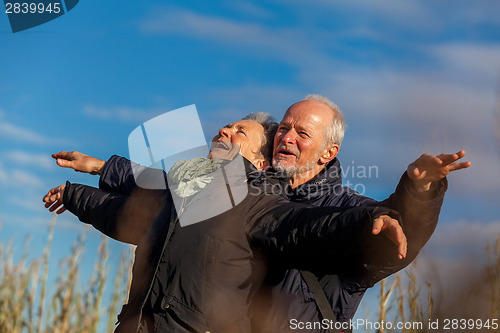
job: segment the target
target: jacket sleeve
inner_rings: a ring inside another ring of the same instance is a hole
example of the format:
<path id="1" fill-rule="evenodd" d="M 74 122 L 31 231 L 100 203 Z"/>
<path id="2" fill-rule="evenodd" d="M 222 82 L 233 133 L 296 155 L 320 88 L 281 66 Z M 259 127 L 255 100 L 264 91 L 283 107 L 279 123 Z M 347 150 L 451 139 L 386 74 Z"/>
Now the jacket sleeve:
<path id="1" fill-rule="evenodd" d="M 382 215 L 389 215 L 394 218 L 399 218 L 399 213 L 383 207 L 357 207 L 346 210 L 333 207 L 307 207 L 293 202 L 279 205 L 259 218 L 253 226 L 251 237 L 255 245 L 264 252 L 271 261 L 275 260 L 280 263 L 291 268 L 305 269 L 325 273 L 339 272 L 342 262 L 356 260 L 371 264 L 376 262 L 380 256 L 397 259 L 397 247 L 383 236 L 372 234 L 373 220 Z M 375 247 L 378 251 L 372 251 Z"/>
<path id="2" fill-rule="evenodd" d="M 99 188 L 105 190 L 114 192 L 126 195 L 130 195 L 140 184 L 148 184 L 148 188 L 157 188 L 161 190 L 165 190 L 168 189 L 166 174 L 163 170 L 155 169 L 146 167 L 133 162 L 123 157 L 113 155 L 105 164 L 99 180 Z"/>
<path id="3" fill-rule="evenodd" d="M 364 205 L 362 206 L 383 206 L 400 212 L 403 224 L 402 225 L 408 243 L 407 256 L 402 260 L 389 260 L 380 255 L 375 263 L 358 262 L 361 265 L 350 265 L 351 269 L 348 275 L 351 275 L 351 279 L 358 279 L 362 285 L 370 287 L 382 279 L 402 269 L 411 263 L 415 259 L 419 252 L 429 239 L 433 233 L 437 225 L 441 208 L 447 188 L 447 178 L 433 183 L 431 189 L 426 192 L 418 192 L 413 189 L 412 182 L 405 171 L 394 192 L 390 197 L 383 201 L 379 202 L 360 195 L 353 191 L 344 196 L 341 207 Z"/>
<path id="4" fill-rule="evenodd" d="M 374 200 L 360 195 L 356 192 L 352 191 L 345 196 L 341 205 L 343 207 L 366 205 L 371 206 L 383 206 L 400 212 L 404 225 L 404 231 L 408 241 L 408 257 L 415 258 L 419 251 L 427 242 L 436 228 L 438 222 L 440 211 L 448 185 L 446 178 L 433 183 L 431 189 L 426 192 L 418 192 L 413 189 L 411 180 L 405 171 L 399 182 L 394 193 L 390 195 L 387 199 L 380 202 Z"/>
<path id="5" fill-rule="evenodd" d="M 399 211 L 405 224 L 404 231 L 409 243 L 409 256 L 413 260 L 421 249 L 431 237 L 437 225 L 442 204 L 443 204 L 444 196 L 448 186 L 446 178 L 432 184 L 431 189 L 427 192 L 418 192 L 413 189 L 412 182 L 405 171 L 394 193 L 389 198 L 377 204 Z"/>
<path id="6" fill-rule="evenodd" d="M 149 228 L 153 220 L 155 219 L 163 205 L 164 198 L 157 196 L 145 195 L 141 193 L 134 192 L 130 197 L 125 195 L 107 191 L 84 185 L 67 182 L 63 196 L 63 203 L 66 208 L 75 215 L 84 223 L 90 224 L 107 236 L 122 242 L 136 245 Z"/>

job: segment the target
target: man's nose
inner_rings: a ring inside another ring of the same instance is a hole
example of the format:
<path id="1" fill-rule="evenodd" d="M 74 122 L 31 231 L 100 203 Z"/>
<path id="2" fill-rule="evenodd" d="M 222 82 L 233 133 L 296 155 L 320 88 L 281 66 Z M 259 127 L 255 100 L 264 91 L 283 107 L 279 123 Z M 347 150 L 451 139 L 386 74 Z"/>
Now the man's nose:
<path id="1" fill-rule="evenodd" d="M 219 129 L 219 134 L 222 138 L 223 137 L 229 138 L 231 135 L 231 129 L 230 129 L 226 127 Z"/>
<path id="2" fill-rule="evenodd" d="M 293 144 L 295 143 L 296 135 L 295 131 L 292 129 L 290 129 L 282 134 L 281 139 L 282 142 L 286 144 Z"/>

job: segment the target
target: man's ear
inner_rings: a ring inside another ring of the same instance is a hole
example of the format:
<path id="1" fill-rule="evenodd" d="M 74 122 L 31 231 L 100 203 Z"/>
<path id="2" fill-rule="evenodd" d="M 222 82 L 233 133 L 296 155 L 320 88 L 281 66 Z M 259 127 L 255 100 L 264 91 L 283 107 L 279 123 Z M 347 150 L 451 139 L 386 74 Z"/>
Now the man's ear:
<path id="1" fill-rule="evenodd" d="M 325 149 L 324 150 L 320 156 L 319 159 L 320 164 L 324 164 L 323 165 L 328 163 L 335 158 L 339 151 L 339 146 L 335 144 L 335 145 Z"/>
<path id="2" fill-rule="evenodd" d="M 268 169 L 270 165 L 270 163 L 268 160 L 264 159 L 255 159 L 252 164 L 253 164 L 258 170 L 263 171 Z"/>

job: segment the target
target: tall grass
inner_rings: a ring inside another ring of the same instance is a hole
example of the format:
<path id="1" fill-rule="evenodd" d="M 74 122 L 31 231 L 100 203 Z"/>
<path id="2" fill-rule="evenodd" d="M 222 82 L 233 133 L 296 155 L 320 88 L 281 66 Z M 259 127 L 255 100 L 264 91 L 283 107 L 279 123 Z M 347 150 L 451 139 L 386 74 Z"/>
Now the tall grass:
<path id="1" fill-rule="evenodd" d="M 469 270 L 470 263 L 465 262 L 462 274 L 458 276 L 451 276 L 457 281 L 449 281 L 450 276 L 446 277 L 442 287 L 436 292 L 432 281 L 426 281 L 420 282 L 418 278 L 418 262 L 414 262 L 410 268 L 405 271 L 380 282 L 379 286 L 380 290 L 378 298 L 378 323 L 391 321 L 393 329 L 387 329 L 387 326 L 373 330 L 367 329 L 366 332 L 387 333 L 393 332 L 412 333 L 433 332 L 498 332 L 499 328 L 493 329 L 492 320 L 496 319 L 497 324 L 500 325 L 500 234 L 494 245 L 487 243 L 486 250 L 488 261 L 482 271 Z M 458 320 L 459 326 L 461 319 L 476 321 L 471 328 L 468 321 L 465 329 L 453 329 L 451 324 L 445 330 L 445 322 L 454 319 Z M 423 323 L 423 328 L 405 328 L 395 329 L 397 323 Z M 438 328 L 429 327 L 429 322 L 439 322 Z M 448 288 L 450 283 L 459 281 L 452 288 Z M 489 327 L 479 327 L 488 321 Z M 477 320 L 481 320 L 481 325 L 477 324 Z M 392 278 L 392 284 L 388 286 Z"/>
<path id="2" fill-rule="evenodd" d="M 55 214 L 50 224 L 47 241 L 40 257 L 34 259 L 28 264 L 27 258 L 30 251 L 29 240 L 26 241 L 21 259 L 14 263 L 15 255 L 11 241 L 6 245 L 0 244 L 0 333 L 59 333 L 80 332 L 85 333 L 112 332 L 120 304 L 125 303 L 128 292 L 132 262 L 132 252 L 122 253 L 116 277 L 112 286 L 110 301 L 104 301 L 106 282 L 110 279 L 107 261 L 109 254 L 106 237 L 102 238 L 95 261 L 93 273 L 88 281 L 81 281 L 79 260 L 85 248 L 86 238 L 85 232 L 79 235 L 68 256 L 61 261 L 59 267 L 50 266 L 50 258 L 56 220 Z M 58 269 L 58 274 L 55 290 L 48 290 L 49 280 L 49 272 Z"/>
<path id="3" fill-rule="evenodd" d="M 110 255 L 106 238 L 102 238 L 95 260 L 93 272 L 88 281 L 81 281 L 79 260 L 85 248 L 86 240 L 86 232 L 79 235 L 68 256 L 61 261 L 59 267 L 49 266 L 56 220 L 55 214 L 50 224 L 47 241 L 40 256 L 28 262 L 31 241 L 27 238 L 20 258 L 16 263 L 12 240 L 5 245 L 0 243 L 0 333 L 67 333 L 80 332 L 85 333 L 112 332 L 121 304 L 126 303 L 131 280 L 131 270 L 133 258 L 133 250 L 122 253 L 115 277 L 110 276 L 107 261 Z M 378 299 L 378 322 L 424 322 L 424 329 L 387 329 L 366 330 L 366 332 L 388 333 L 395 332 L 409 333 L 424 332 L 438 332 L 442 330 L 430 330 L 426 325 L 429 321 L 440 320 L 447 316 L 468 316 L 494 319 L 500 317 L 500 236 L 494 244 L 488 244 L 486 248 L 488 262 L 483 272 L 473 272 L 479 276 L 479 280 L 471 280 L 472 284 L 463 286 L 465 298 L 477 312 L 457 312 L 442 300 L 453 297 L 442 290 L 436 291 L 432 282 L 420 282 L 418 278 L 418 266 L 415 262 L 411 268 L 388 279 L 381 281 Z M 55 290 L 48 290 L 49 270 L 59 270 Z M 104 300 L 104 295 L 111 292 L 105 288 L 112 288 L 110 300 Z M 484 303 L 480 308 L 475 302 Z M 482 330 L 489 333 L 495 330 Z M 482 332 L 476 328 L 473 332 Z M 451 304 L 456 303 L 453 298 Z"/>

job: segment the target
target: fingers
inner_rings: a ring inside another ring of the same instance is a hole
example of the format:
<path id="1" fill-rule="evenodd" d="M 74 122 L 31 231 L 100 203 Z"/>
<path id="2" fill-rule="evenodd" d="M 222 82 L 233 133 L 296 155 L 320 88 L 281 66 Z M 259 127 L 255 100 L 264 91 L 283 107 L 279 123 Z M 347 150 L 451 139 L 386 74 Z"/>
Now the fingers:
<path id="1" fill-rule="evenodd" d="M 427 182 L 422 186 L 422 191 L 428 188 L 431 182 L 439 180 L 448 175 L 452 171 L 468 168 L 471 164 L 470 162 L 458 162 L 456 161 L 462 158 L 466 155 L 465 150 L 460 150 L 459 152 L 452 154 L 447 154 L 443 153 L 438 156 L 434 156 L 429 154 L 423 154 L 415 161 L 408 166 L 407 171 L 408 177 L 414 181 Z"/>
<path id="2" fill-rule="evenodd" d="M 443 161 L 443 165 L 447 165 L 448 172 L 464 169 L 464 168 L 468 168 L 471 164 L 470 162 L 455 162 L 458 160 L 462 158 L 467 154 L 464 150 L 460 150 L 460 151 L 454 154 L 443 154 L 439 155 L 439 158 Z"/>
<path id="3" fill-rule="evenodd" d="M 402 229 L 398 223 L 398 226 L 396 238 L 396 243 L 394 244 L 398 245 L 398 258 L 401 259 L 405 258 L 407 253 L 407 240 Z"/>
<path id="4" fill-rule="evenodd" d="M 414 163 L 413 163 L 409 165 L 407 169 L 407 173 L 411 180 L 419 180 L 424 178 L 426 173 L 421 171 Z"/>
<path id="5" fill-rule="evenodd" d="M 455 162 L 459 159 L 463 158 L 465 155 L 466 154 L 464 150 L 460 150 L 459 152 L 452 154 L 446 154 L 444 153 L 439 155 L 438 158 L 442 161 L 443 165 L 443 166 L 448 165 L 449 165 Z"/>
<path id="6" fill-rule="evenodd" d="M 81 172 L 93 174 L 100 174 L 105 163 L 105 161 L 83 154 L 77 151 L 73 151 L 69 152 L 65 151 L 62 151 L 58 153 L 52 154 L 52 157 L 56 159 L 56 162 L 59 166 L 67 168 L 71 168 L 77 172 Z"/>
<path id="7" fill-rule="evenodd" d="M 52 212 L 56 211 L 57 214 L 60 214 L 67 210 L 66 209 L 63 205 L 63 203 L 62 199 L 56 199 L 58 200 L 53 200 L 55 201 L 45 203 L 45 208 L 48 208 L 50 212 Z"/>
<path id="8" fill-rule="evenodd" d="M 62 166 L 60 167 L 72 168 L 73 163 L 72 165 L 71 161 L 75 160 L 74 152 L 62 151 L 61 152 L 55 153 L 51 155 L 56 161 L 57 165 Z"/>
<path id="9" fill-rule="evenodd" d="M 398 221 L 386 215 L 382 215 L 375 220 L 373 225 L 372 232 L 375 236 L 381 233 L 386 237 L 390 239 L 398 248 L 398 255 L 399 259 L 405 258 L 407 253 L 407 240 L 401 227 Z"/>
<path id="10" fill-rule="evenodd" d="M 62 195 L 60 193 L 57 193 L 53 194 L 49 194 L 44 197 L 43 202 L 45 202 L 45 207 L 47 208 L 56 201 L 60 200 L 62 199 Z"/>
<path id="11" fill-rule="evenodd" d="M 414 163 L 412 163 L 408 166 L 407 171 L 408 175 L 411 177 L 411 176 L 418 177 L 420 175 L 420 171 L 419 171 L 418 167 L 415 166 Z"/>
<path id="12" fill-rule="evenodd" d="M 376 219 L 375 220 L 373 224 L 372 230 L 372 234 L 377 235 L 379 234 L 382 228 L 384 223 L 382 218 L 380 217 Z"/>
<path id="13" fill-rule="evenodd" d="M 416 160 L 407 167 L 407 173 L 411 180 L 420 180 L 424 179 L 427 175 L 429 170 L 440 167 L 442 163 L 443 163 L 441 159 L 435 156 L 426 153 L 423 154 Z"/>
<path id="14" fill-rule="evenodd" d="M 45 208 L 48 208 L 50 212 L 56 211 L 57 209 L 57 214 L 59 214 L 63 213 L 66 209 L 64 207 L 60 207 L 63 205 L 63 196 L 65 185 L 61 185 L 52 189 L 43 197 L 42 201 L 45 202 Z"/>
<path id="15" fill-rule="evenodd" d="M 58 191 L 59 193 L 59 187 L 55 187 L 50 190 L 49 191 L 43 198 L 42 201 L 44 202 L 48 202 L 52 199 L 49 199 L 56 194 Z"/>
<path id="16" fill-rule="evenodd" d="M 61 200 L 57 200 L 51 207 L 50 205 L 49 211 L 52 212 L 59 208 L 62 204 L 62 201 Z"/>
<path id="17" fill-rule="evenodd" d="M 49 195 L 49 194 L 44 197 L 45 207 L 46 208 L 48 208 L 55 202 L 62 199 L 62 198 L 61 194 L 57 193 L 55 194 Z"/>
<path id="18" fill-rule="evenodd" d="M 454 163 L 448 166 L 448 170 L 451 172 L 452 171 L 460 170 L 461 169 L 467 168 L 472 164 L 469 162 L 461 162 L 459 163 Z"/>
<path id="19" fill-rule="evenodd" d="M 76 170 L 77 166 L 76 162 L 78 162 L 85 155 L 81 153 L 76 151 L 60 151 L 62 152 L 55 153 L 51 155 L 55 160 L 56 158 L 56 162 L 59 166 L 68 168 L 72 168 Z"/>
<path id="20" fill-rule="evenodd" d="M 54 159 L 59 159 L 72 160 L 76 158 L 76 156 L 75 155 L 79 152 L 71 151 L 72 152 L 66 151 L 60 151 L 62 152 L 55 153 L 51 155 Z"/>
<path id="21" fill-rule="evenodd" d="M 56 161 L 57 165 L 61 166 L 62 167 L 70 168 L 74 168 L 74 164 L 73 161 L 66 160 L 64 159 L 58 158 Z"/>

